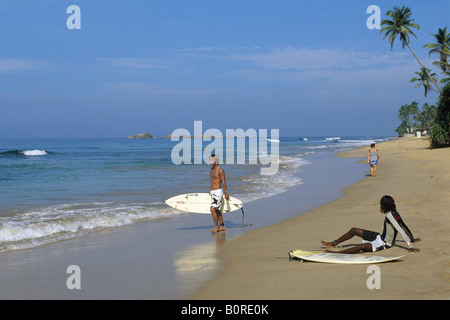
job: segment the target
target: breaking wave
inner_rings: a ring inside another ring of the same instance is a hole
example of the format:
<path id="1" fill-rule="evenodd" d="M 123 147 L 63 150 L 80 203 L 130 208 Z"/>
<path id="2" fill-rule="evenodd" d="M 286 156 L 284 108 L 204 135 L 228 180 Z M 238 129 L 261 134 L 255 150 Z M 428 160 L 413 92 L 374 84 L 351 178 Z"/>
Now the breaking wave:
<path id="1" fill-rule="evenodd" d="M 33 150 L 12 150 L 1 152 L 0 151 L 0 155 L 5 156 L 43 156 L 48 154 L 48 152 L 44 150 L 41 150 L 35 149 Z"/>
<path id="2" fill-rule="evenodd" d="M 19 213 L 13 216 L 0 217 L 0 252 L 32 248 L 43 245 L 84 235 L 88 233 L 105 229 L 123 226 L 142 221 L 169 218 L 182 213 L 161 204 L 131 204 L 107 203 L 66 204 L 51 206 L 27 212 Z"/>

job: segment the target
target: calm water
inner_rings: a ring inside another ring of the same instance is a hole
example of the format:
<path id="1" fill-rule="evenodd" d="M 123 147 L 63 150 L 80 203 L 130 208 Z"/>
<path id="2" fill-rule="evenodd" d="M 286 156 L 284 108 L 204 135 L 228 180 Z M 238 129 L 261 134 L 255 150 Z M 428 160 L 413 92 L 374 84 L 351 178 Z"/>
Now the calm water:
<path id="1" fill-rule="evenodd" d="M 175 165 L 171 158 L 172 149 L 180 142 L 164 139 L 8 139 L 0 139 L 0 252 L 30 248 L 108 228 L 114 228 L 142 221 L 168 219 L 175 219 L 180 215 L 187 214 L 165 206 L 164 200 L 177 194 L 209 191 L 209 164 Z M 387 140 L 383 137 L 294 137 L 279 139 L 279 170 L 276 175 L 268 176 L 260 175 L 260 165 L 242 164 L 224 164 L 230 194 L 240 199 L 245 203 L 284 192 L 289 188 L 302 183 L 300 171 L 312 161 L 308 156 L 314 153 L 329 153 Z M 212 143 L 204 141 L 203 148 Z"/>

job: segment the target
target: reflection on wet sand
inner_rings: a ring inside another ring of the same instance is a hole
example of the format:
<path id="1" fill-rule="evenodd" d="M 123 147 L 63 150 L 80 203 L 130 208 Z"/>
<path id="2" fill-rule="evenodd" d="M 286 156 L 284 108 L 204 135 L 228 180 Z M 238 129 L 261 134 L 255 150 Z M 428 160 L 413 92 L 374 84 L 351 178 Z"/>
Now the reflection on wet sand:
<path id="1" fill-rule="evenodd" d="M 180 293 L 192 292 L 192 288 L 199 288 L 214 277 L 219 268 L 219 265 L 217 257 L 217 250 L 226 242 L 226 234 L 224 231 L 211 234 L 211 237 L 215 238 L 215 241 L 192 246 L 176 253 L 177 257 L 174 258 L 174 263 L 175 279 L 178 284 Z"/>

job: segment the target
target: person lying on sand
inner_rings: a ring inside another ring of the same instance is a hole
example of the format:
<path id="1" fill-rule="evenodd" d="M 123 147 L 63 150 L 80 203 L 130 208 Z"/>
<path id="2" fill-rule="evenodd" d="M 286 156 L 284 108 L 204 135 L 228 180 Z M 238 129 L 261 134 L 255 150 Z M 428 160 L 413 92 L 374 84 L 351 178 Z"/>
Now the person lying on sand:
<path id="1" fill-rule="evenodd" d="M 402 219 L 396 209 L 396 207 L 393 197 L 386 195 L 380 199 L 380 211 L 385 214 L 383 233 L 381 235 L 376 232 L 353 227 L 353 228 L 336 240 L 329 242 L 321 241 L 322 245 L 332 248 L 335 248 L 338 244 L 350 239 L 355 235 L 361 237 L 363 240 L 363 244 L 347 249 L 339 251 L 334 251 L 326 250 L 326 252 L 343 253 L 352 254 L 362 252 L 373 252 L 391 248 L 394 244 L 398 232 L 402 236 L 408 246 L 410 252 L 420 252 L 420 249 L 412 247 L 412 243 L 420 241 L 422 240 L 419 238 L 414 238 L 411 232 Z"/>

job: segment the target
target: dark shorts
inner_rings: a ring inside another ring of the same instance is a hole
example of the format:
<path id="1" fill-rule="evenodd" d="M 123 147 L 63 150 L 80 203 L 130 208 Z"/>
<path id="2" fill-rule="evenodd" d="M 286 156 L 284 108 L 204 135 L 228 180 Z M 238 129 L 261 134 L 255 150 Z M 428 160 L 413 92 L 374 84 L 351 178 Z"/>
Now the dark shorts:
<path id="1" fill-rule="evenodd" d="M 363 240 L 370 242 L 375 240 L 379 234 L 380 233 L 368 230 L 363 230 L 363 232 L 362 236 Z"/>
<path id="2" fill-rule="evenodd" d="M 370 243 L 372 246 L 372 250 L 373 252 L 382 250 L 390 248 L 390 246 L 385 243 L 384 240 L 381 239 L 381 235 L 378 233 L 373 231 L 367 230 L 363 230 L 363 235 L 362 233 L 363 239 L 363 243 Z"/>

